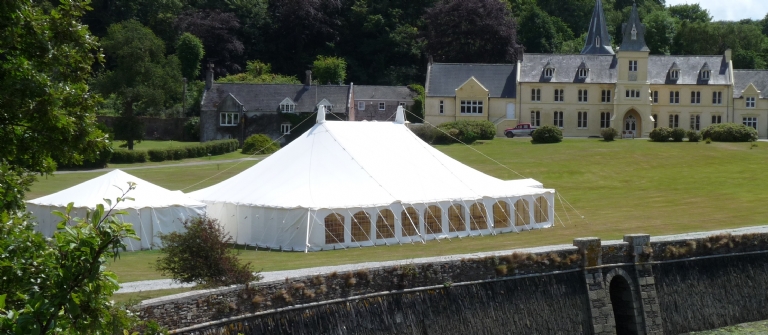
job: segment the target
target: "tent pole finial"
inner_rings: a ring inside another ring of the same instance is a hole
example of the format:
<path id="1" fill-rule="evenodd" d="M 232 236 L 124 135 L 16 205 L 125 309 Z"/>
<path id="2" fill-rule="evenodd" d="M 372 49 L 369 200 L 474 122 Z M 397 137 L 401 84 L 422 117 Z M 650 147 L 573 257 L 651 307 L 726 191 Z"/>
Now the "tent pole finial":
<path id="1" fill-rule="evenodd" d="M 404 108 L 403 106 L 398 106 L 396 113 L 395 123 L 399 124 L 403 124 L 405 123 L 405 119 Z"/>
<path id="2" fill-rule="evenodd" d="M 316 123 L 319 124 L 324 123 L 326 120 L 326 112 L 324 104 L 317 107 L 319 108 L 318 109 Z"/>

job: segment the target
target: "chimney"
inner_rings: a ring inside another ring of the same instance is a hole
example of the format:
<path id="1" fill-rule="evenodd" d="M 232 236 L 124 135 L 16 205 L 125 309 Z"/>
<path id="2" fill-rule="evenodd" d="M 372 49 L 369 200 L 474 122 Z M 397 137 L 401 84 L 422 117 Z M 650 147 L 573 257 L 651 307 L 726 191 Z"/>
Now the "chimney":
<path id="1" fill-rule="evenodd" d="M 726 62 L 730 62 L 732 59 L 732 51 L 729 47 L 728 49 L 726 49 L 724 53 L 724 57 Z"/>
<path id="2" fill-rule="evenodd" d="M 306 73 L 305 80 L 305 85 L 307 86 L 311 86 L 312 80 L 312 71 L 310 70 L 306 70 L 305 73 Z"/>
<path id="3" fill-rule="evenodd" d="M 212 87 L 214 77 L 213 70 L 214 66 L 212 63 L 208 63 L 207 68 L 205 75 L 205 89 L 208 90 Z"/>

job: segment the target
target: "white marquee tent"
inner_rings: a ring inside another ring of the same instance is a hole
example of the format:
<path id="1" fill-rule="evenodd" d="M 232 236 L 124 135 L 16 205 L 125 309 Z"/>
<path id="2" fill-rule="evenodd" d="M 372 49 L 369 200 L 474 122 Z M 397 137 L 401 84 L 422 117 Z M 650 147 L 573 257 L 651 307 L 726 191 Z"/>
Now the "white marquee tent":
<path id="1" fill-rule="evenodd" d="M 123 194 L 123 190 L 128 190 L 128 181 L 136 183 L 136 188 L 126 195 L 136 200 L 120 202 L 115 208 L 129 213 L 122 216 L 123 222 L 132 223 L 137 235 L 142 239 L 139 241 L 130 239 L 126 240 L 129 250 L 147 249 L 152 247 L 152 243 L 159 245 L 160 241 L 156 234 L 160 232 L 166 233 L 183 230 L 182 222 L 187 218 L 205 215 L 205 204 L 192 199 L 180 191 L 171 191 L 126 173 L 120 170 L 114 170 L 106 174 L 53 194 L 32 200 L 27 201 L 27 210 L 35 216 L 38 223 L 36 229 L 46 236 L 52 236 L 61 218 L 51 213 L 55 210 L 64 212 L 68 203 L 74 202 L 73 211 L 74 216 L 84 217 L 87 208 L 93 209 L 99 202 L 105 206 L 105 210 L 109 207 L 102 199 L 110 199 L 114 205 L 116 198 Z"/>
<path id="2" fill-rule="evenodd" d="M 288 145 L 256 165 L 223 182 L 188 195 L 207 204 L 208 216 L 218 218 L 237 243 L 284 250 L 304 251 L 388 244 L 420 242 L 433 239 L 492 234 L 549 227 L 553 224 L 554 190 L 542 188 L 541 183 L 531 179 L 504 181 L 484 174 L 453 159 L 425 143 L 406 127 L 401 107 L 394 122 L 361 122 L 325 121 L 324 109 L 319 112 L 317 124 Z"/>

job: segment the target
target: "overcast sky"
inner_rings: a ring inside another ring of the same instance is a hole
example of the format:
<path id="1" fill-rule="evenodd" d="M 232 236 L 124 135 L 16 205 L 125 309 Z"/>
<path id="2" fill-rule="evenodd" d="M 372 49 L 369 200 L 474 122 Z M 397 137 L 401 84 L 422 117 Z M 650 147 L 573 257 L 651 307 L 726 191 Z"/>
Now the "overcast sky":
<path id="1" fill-rule="evenodd" d="M 699 3 L 704 8 L 708 10 L 714 21 L 726 20 L 733 21 L 749 18 L 757 20 L 763 19 L 768 11 L 768 0 L 666 0 L 667 5 L 673 5 L 689 3 Z"/>

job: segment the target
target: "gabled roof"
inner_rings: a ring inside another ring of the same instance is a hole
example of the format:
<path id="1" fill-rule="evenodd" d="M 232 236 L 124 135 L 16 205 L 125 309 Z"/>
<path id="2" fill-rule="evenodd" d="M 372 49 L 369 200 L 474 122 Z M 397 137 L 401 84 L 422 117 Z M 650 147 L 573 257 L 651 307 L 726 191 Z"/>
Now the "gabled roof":
<path id="1" fill-rule="evenodd" d="M 608 32 L 605 19 L 601 0 L 597 0 L 592 15 L 584 47 L 581 51 L 581 54 L 607 54 L 611 55 L 615 53 L 611 47 L 610 36 Z"/>
<path id="2" fill-rule="evenodd" d="M 279 110 L 279 104 L 287 98 L 291 99 L 296 105 L 295 112 L 314 112 L 317 102 L 326 99 L 335 107 L 333 112 L 338 113 L 346 112 L 350 87 L 346 85 L 316 85 L 308 86 L 297 84 L 255 84 L 233 83 L 214 83 L 210 89 L 206 91 L 201 104 L 201 110 L 216 110 L 225 97 L 231 94 L 236 99 L 243 104 L 245 111 L 252 112 L 275 112 Z"/>
<path id="3" fill-rule="evenodd" d="M 473 77 L 486 88 L 489 92 L 490 97 L 501 98 L 516 98 L 516 76 L 514 64 L 466 64 L 444 63 L 432 63 L 429 68 L 426 89 L 426 96 L 441 97 L 448 97 L 455 96 L 455 90 L 464 84 L 469 78 Z M 541 74 L 541 66 L 536 70 Z"/>
<path id="4" fill-rule="evenodd" d="M 407 101 L 412 101 L 415 96 L 416 98 L 416 93 L 408 88 L 407 86 L 385 86 L 363 85 L 354 85 L 353 87 L 355 100 L 393 100 L 406 102 Z"/>
<path id="5" fill-rule="evenodd" d="M 619 48 L 619 51 L 642 51 L 649 52 L 650 50 L 646 44 L 644 36 L 646 30 L 645 25 L 640 22 L 636 4 L 633 4 L 628 22 L 622 25 L 622 42 Z"/>
<path id="6" fill-rule="evenodd" d="M 760 93 L 760 98 L 765 98 L 766 96 L 765 92 L 768 92 L 768 70 L 734 70 L 734 77 L 733 98 L 742 98 L 742 93 L 751 83 Z"/>
<path id="7" fill-rule="evenodd" d="M 648 79 L 651 84 L 679 84 L 726 85 L 730 83 L 728 63 L 724 61 L 723 56 L 678 56 L 650 55 L 648 62 Z M 701 80 L 699 72 L 705 63 L 712 68 L 709 80 Z M 676 69 L 680 71 L 680 75 L 678 80 L 670 80 L 668 74 L 671 69 Z"/>
<path id="8" fill-rule="evenodd" d="M 520 78 L 520 82 L 533 82 L 572 83 L 576 82 L 593 83 L 615 83 L 617 80 L 617 73 L 616 68 L 617 62 L 614 55 L 586 55 L 574 54 L 570 55 L 554 54 L 524 54 L 521 70 Z M 556 68 L 555 74 L 552 78 L 544 77 L 542 69 L 548 64 Z M 589 69 L 589 76 L 585 78 L 578 78 L 577 70 L 582 67 Z"/>

